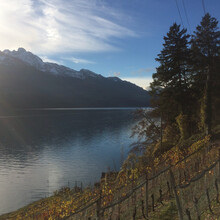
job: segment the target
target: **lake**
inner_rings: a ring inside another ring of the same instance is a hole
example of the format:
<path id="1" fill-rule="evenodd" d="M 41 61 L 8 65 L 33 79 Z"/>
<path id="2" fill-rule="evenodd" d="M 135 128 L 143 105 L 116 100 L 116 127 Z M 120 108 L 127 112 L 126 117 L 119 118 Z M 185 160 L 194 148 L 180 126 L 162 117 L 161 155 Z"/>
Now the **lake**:
<path id="1" fill-rule="evenodd" d="M 130 144 L 136 140 L 130 138 L 132 126 L 136 123 L 133 117 L 134 109 L 122 108 L 110 108 L 106 109 L 43 109 L 20 111 L 0 116 L 0 214 L 10 212 L 41 198 L 52 195 L 54 191 L 59 189 L 64 186 L 74 187 L 75 181 L 82 182 L 84 186 L 99 180 L 101 176 L 101 172 L 106 171 L 110 168 L 112 170 L 118 170 L 123 160 L 126 156 L 130 148 Z"/>

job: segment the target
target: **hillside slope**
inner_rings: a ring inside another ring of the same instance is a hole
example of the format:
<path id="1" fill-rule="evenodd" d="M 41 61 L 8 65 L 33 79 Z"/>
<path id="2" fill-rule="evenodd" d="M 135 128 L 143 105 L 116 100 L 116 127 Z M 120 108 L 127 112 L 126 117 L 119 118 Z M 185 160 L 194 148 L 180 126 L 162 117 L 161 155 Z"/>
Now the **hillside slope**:
<path id="1" fill-rule="evenodd" d="M 79 71 L 72 70 L 66 67 L 50 63 L 44 63 L 41 59 L 39 62 L 38 57 L 33 57 L 32 62 L 26 57 L 31 52 L 25 52 L 26 58 L 29 61 L 26 61 L 7 52 L 0 52 L 0 105 L 6 108 L 10 107 L 17 108 L 32 108 L 55 107 L 144 107 L 149 105 L 149 94 L 141 88 L 133 84 L 115 77 L 104 77 L 87 70 L 83 69 Z"/>

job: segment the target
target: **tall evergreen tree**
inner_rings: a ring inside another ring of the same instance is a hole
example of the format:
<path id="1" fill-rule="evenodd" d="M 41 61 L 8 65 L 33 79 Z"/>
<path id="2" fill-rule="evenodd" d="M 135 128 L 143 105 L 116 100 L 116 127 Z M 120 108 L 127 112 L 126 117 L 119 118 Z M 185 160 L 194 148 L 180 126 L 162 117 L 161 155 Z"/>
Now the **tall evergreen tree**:
<path id="1" fill-rule="evenodd" d="M 161 52 L 156 59 L 161 65 L 157 68 L 157 72 L 153 74 L 153 83 L 151 83 L 151 93 L 153 97 L 153 106 L 156 107 L 159 112 L 163 114 L 164 118 L 167 122 L 174 120 L 181 113 L 186 115 L 187 109 L 187 94 L 189 86 L 188 66 L 189 50 L 188 46 L 189 42 L 188 41 L 189 35 L 186 34 L 187 30 L 185 29 L 181 29 L 180 26 L 174 23 L 167 34 L 164 38 L 163 48 Z"/>
<path id="2" fill-rule="evenodd" d="M 191 42 L 192 46 L 192 53 L 194 76 L 194 81 L 193 85 L 199 93 L 201 101 L 201 107 L 202 125 L 207 135 L 211 132 L 212 124 L 212 116 L 213 96 L 213 92 L 216 92 L 216 90 L 213 90 L 213 81 L 217 79 L 216 76 L 219 79 L 217 72 L 218 72 L 217 67 L 219 62 L 220 48 L 220 32 L 218 26 L 218 22 L 215 18 L 211 17 L 208 12 L 202 19 L 201 23 L 197 27 Z"/>

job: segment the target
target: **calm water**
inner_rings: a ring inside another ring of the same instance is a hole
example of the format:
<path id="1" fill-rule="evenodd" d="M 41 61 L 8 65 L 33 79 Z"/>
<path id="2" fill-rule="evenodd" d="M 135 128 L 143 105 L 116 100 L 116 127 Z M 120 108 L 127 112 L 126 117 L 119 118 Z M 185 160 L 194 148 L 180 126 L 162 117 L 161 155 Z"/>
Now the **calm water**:
<path id="1" fill-rule="evenodd" d="M 131 133 L 131 129 L 134 124 L 133 115 L 134 110 L 130 109 L 101 109 L 55 110 L 33 110 L 16 112 L 7 116 L 0 116 L 0 214 L 15 210 L 31 202 L 46 196 L 52 195 L 54 191 L 64 186 L 74 187 L 75 181 L 82 181 L 84 185 L 98 181 L 102 171 L 106 171 L 108 168 L 115 169 L 119 169 L 122 160 L 121 151 L 123 151 L 125 156 L 129 149 L 129 145 L 136 140 L 128 138 Z"/>

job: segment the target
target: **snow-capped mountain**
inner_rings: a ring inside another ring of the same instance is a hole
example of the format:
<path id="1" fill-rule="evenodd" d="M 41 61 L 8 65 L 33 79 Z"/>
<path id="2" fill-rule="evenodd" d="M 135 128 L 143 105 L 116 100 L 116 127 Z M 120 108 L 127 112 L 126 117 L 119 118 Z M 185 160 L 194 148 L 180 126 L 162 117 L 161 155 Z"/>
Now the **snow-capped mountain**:
<path id="1" fill-rule="evenodd" d="M 149 96 L 148 92 L 137 86 L 129 82 L 121 80 L 117 77 L 105 77 L 89 70 L 83 69 L 77 71 L 64 66 L 53 63 L 43 62 L 41 58 L 22 48 L 20 48 L 16 51 L 4 50 L 2 53 L 0 50 L 0 105 L 2 110 L 5 107 L 8 112 L 8 108 L 41 108 L 90 107 L 144 107 L 149 105 Z"/>
<path id="2" fill-rule="evenodd" d="M 0 57 L 0 62 L 5 60 L 4 55 L 8 55 L 9 57 L 13 57 L 18 59 L 29 65 L 30 65 L 36 68 L 41 71 L 46 72 L 48 72 L 56 75 L 57 74 L 61 74 L 68 75 L 74 77 L 83 79 L 87 76 L 94 77 L 99 77 L 102 75 L 99 75 L 91 71 L 83 69 L 79 71 L 74 70 L 62 65 L 59 65 L 55 63 L 45 62 L 39 57 L 28 51 L 27 51 L 23 48 L 18 48 L 17 52 L 16 50 L 11 51 L 9 50 L 4 50 L 1 57 L 1 54 Z"/>

